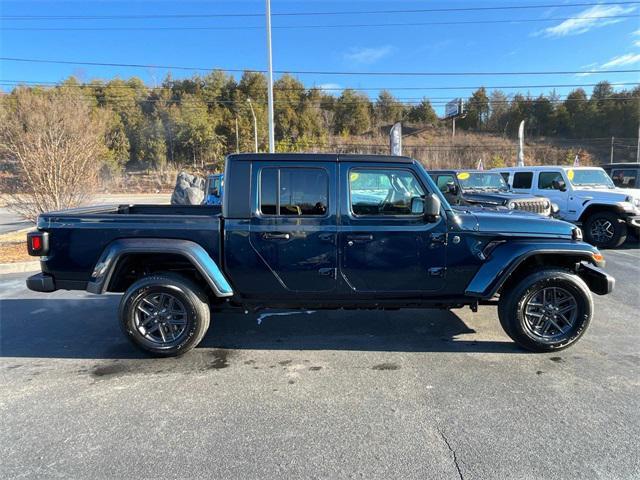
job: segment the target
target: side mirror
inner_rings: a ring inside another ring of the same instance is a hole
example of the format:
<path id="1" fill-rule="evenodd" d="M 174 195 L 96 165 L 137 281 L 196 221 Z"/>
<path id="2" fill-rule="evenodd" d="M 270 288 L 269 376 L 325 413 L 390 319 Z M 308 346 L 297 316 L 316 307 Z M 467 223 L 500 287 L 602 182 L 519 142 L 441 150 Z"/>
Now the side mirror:
<path id="1" fill-rule="evenodd" d="M 440 216 L 441 206 L 441 202 L 439 197 L 435 194 L 431 193 L 432 194 L 427 195 L 423 202 L 424 204 L 424 209 L 423 213 L 428 222 L 435 222 L 439 220 Z"/>

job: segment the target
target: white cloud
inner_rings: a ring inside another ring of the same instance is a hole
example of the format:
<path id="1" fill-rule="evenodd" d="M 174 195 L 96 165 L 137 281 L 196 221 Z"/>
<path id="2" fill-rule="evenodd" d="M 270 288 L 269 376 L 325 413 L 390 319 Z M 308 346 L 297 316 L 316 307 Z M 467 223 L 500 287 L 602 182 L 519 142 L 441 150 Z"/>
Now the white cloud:
<path id="1" fill-rule="evenodd" d="M 629 54 L 620 55 L 613 58 L 609 61 L 603 64 L 599 69 L 608 69 L 616 67 L 632 65 L 640 63 L 640 54 L 627 53 Z"/>
<path id="2" fill-rule="evenodd" d="M 640 40 L 637 40 L 632 44 L 636 47 L 640 48 Z"/>
<path id="3" fill-rule="evenodd" d="M 640 54 L 632 53 L 626 53 L 628 54 L 619 55 L 602 64 L 594 63 L 583 66 L 580 68 L 589 71 L 598 71 L 621 67 L 624 66 L 628 66 L 640 63 Z M 585 77 L 591 75 L 591 73 L 586 72 L 577 74 L 575 75 L 579 77 Z"/>
<path id="4" fill-rule="evenodd" d="M 596 5 L 576 15 L 572 19 L 566 20 L 557 25 L 546 28 L 539 33 L 543 34 L 550 37 L 559 37 L 571 35 L 576 35 L 585 33 L 593 29 L 621 22 L 625 18 L 601 18 L 620 15 L 624 15 L 634 11 L 637 7 L 624 7 L 616 5 L 604 6 L 606 5 Z"/>
<path id="5" fill-rule="evenodd" d="M 387 45 L 386 46 L 367 48 L 354 47 L 344 54 L 345 60 L 362 64 L 372 64 L 383 58 L 391 53 L 393 49 L 391 46 Z"/>
<path id="6" fill-rule="evenodd" d="M 319 85 L 318 84 L 318 88 L 322 90 L 326 93 L 333 94 L 340 93 L 337 91 L 343 89 L 343 88 L 340 84 L 334 83 L 324 83 Z"/>

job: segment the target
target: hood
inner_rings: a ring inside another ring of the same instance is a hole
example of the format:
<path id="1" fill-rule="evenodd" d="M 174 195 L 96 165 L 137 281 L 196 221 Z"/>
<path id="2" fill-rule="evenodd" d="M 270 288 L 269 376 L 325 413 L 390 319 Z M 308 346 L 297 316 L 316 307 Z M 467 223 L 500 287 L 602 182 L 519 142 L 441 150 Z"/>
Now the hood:
<path id="1" fill-rule="evenodd" d="M 572 238 L 573 231 L 576 227 L 570 223 L 532 213 L 515 210 L 505 210 L 495 211 L 478 208 L 455 208 L 454 212 L 459 226 L 464 230 L 472 230 L 478 232 L 494 233 L 497 235 L 556 238 Z"/>
<path id="2" fill-rule="evenodd" d="M 509 200 L 535 198 L 525 194 L 518 194 L 509 192 L 491 191 L 475 191 L 465 190 L 462 195 L 466 201 L 499 205 L 505 205 Z"/>
<path id="3" fill-rule="evenodd" d="M 596 200 L 601 199 L 616 202 L 624 202 L 627 197 L 640 198 L 640 192 L 636 189 L 614 188 L 605 188 L 607 187 L 596 188 L 574 187 L 575 194 L 581 198 L 586 199 L 588 198 Z"/>

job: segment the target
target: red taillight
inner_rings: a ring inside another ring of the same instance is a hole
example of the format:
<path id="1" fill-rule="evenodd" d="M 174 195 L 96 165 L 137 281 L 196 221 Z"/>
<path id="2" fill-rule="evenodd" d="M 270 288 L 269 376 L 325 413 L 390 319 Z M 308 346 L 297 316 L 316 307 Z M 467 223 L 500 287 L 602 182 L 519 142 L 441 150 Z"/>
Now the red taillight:
<path id="1" fill-rule="evenodd" d="M 27 236 L 27 246 L 29 255 L 34 256 L 40 256 L 47 255 L 48 251 L 48 232 L 30 232 Z"/>
<path id="2" fill-rule="evenodd" d="M 37 251 L 41 250 L 42 246 L 42 240 L 41 236 L 32 236 L 31 239 L 31 246 L 32 250 Z"/>

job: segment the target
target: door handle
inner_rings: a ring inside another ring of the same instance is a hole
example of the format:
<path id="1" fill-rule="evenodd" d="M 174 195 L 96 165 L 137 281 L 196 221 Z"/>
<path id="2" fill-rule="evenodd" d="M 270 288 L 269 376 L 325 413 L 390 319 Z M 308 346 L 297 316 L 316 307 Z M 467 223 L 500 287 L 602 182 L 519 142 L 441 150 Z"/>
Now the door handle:
<path id="1" fill-rule="evenodd" d="M 346 236 L 346 238 L 350 246 L 352 243 L 365 243 L 373 240 L 373 235 L 371 234 L 351 234 Z"/>
<path id="2" fill-rule="evenodd" d="M 261 236 L 266 240 L 289 240 L 291 237 L 289 233 L 276 233 L 266 232 Z"/>

